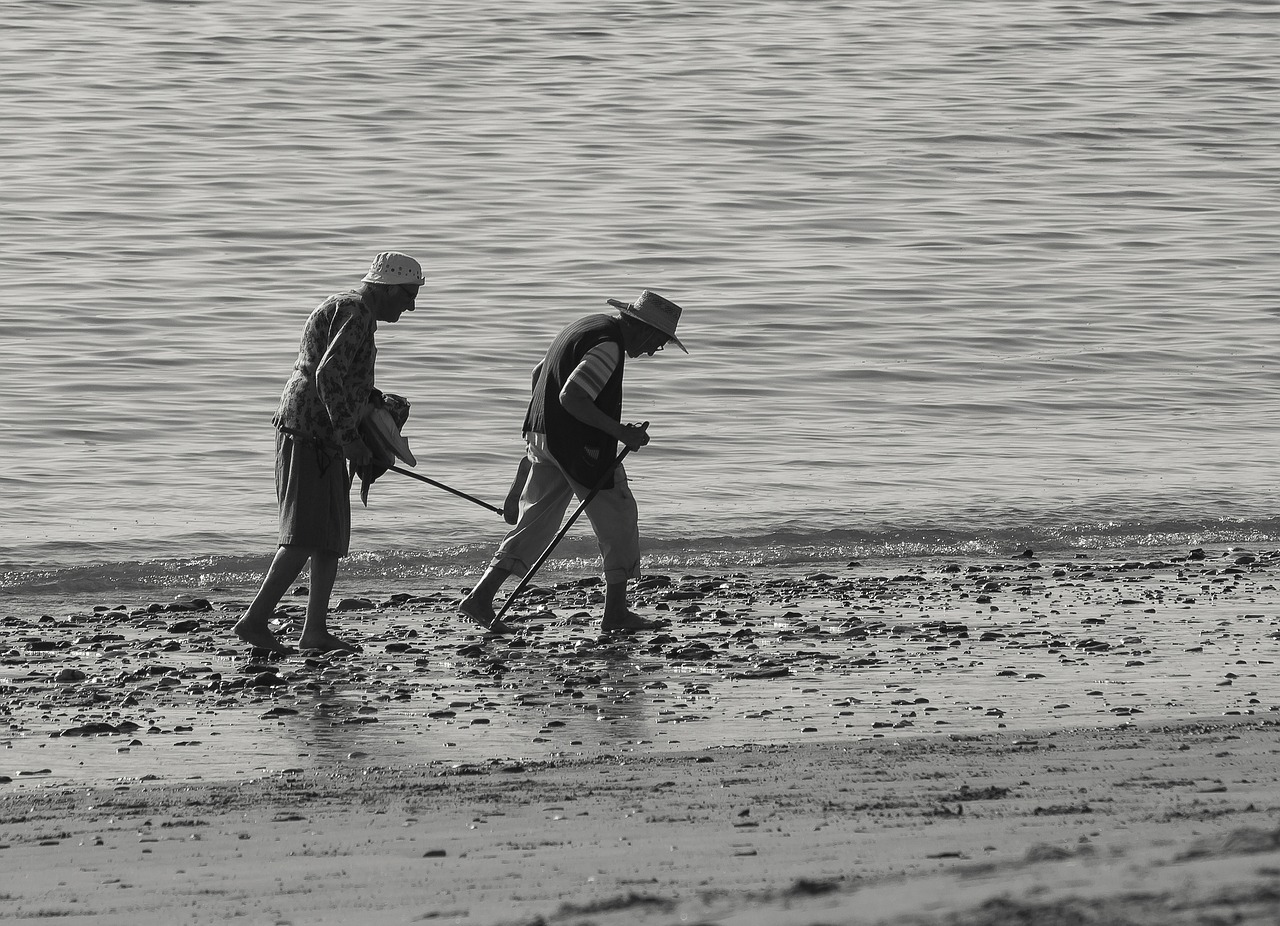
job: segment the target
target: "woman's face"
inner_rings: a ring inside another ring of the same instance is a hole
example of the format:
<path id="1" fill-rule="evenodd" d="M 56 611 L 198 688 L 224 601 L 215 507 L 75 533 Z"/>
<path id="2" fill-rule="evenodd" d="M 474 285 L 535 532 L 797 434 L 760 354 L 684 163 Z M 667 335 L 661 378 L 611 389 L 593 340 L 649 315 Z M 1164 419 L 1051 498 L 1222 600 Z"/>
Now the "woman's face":
<path id="1" fill-rule="evenodd" d="M 377 288 L 380 297 L 379 303 L 373 306 L 375 314 L 379 321 L 390 323 L 395 323 L 405 311 L 414 311 L 416 297 L 421 286 L 415 284 L 389 284 Z"/>

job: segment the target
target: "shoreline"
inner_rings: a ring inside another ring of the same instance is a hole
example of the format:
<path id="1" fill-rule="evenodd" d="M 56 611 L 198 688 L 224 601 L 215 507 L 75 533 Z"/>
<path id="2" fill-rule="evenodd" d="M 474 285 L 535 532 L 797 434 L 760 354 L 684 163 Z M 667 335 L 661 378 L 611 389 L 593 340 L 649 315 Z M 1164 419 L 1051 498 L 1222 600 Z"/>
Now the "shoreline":
<path id="1" fill-rule="evenodd" d="M 622 924 L 1002 926 L 1031 921 L 1152 924 L 1273 922 L 1280 910 L 1279 679 L 1273 670 L 1280 631 L 1280 565 L 1275 554 L 1226 550 L 1149 560 L 1020 558 L 812 566 L 647 578 L 634 597 L 641 612 L 671 621 L 661 632 L 604 638 L 597 632 L 600 590 L 594 578 L 550 577 L 515 610 L 518 638 L 488 638 L 452 614 L 456 588 L 353 594 L 335 606 L 335 626 L 364 640 L 362 654 L 256 660 L 229 635 L 246 597 L 193 595 L 117 608 L 104 603 L 47 615 L 8 601 L 0 612 L 0 688 L 10 729 L 0 748 L 0 915 L 104 923 L 220 922 L 235 914 L 266 922 L 456 923 L 460 926 L 599 926 Z"/>
<path id="2" fill-rule="evenodd" d="M 596 577 L 558 579 L 530 589 L 510 616 L 521 632 L 514 638 L 491 638 L 453 613 L 457 588 L 335 597 L 334 626 L 364 644 L 362 654 L 259 658 L 229 632 L 249 597 L 188 594 L 132 606 L 81 603 L 67 612 L 43 613 L 27 598 L 0 605 L 0 689 L 10 727 L 0 754 L 0 779 L 46 769 L 51 780 L 86 785 L 149 774 L 236 778 L 256 768 L 555 757 L 773 743 L 1112 725 L 1126 721 L 1169 722 L 1280 715 L 1280 680 L 1273 671 L 1280 632 L 1280 558 L 1230 550 L 1152 560 L 997 560 L 810 566 L 713 575 L 647 576 L 632 597 L 640 612 L 670 622 L 659 632 L 602 636 L 597 625 L 602 591 Z M 295 594 L 278 611 L 285 639 L 295 630 L 304 604 Z"/>

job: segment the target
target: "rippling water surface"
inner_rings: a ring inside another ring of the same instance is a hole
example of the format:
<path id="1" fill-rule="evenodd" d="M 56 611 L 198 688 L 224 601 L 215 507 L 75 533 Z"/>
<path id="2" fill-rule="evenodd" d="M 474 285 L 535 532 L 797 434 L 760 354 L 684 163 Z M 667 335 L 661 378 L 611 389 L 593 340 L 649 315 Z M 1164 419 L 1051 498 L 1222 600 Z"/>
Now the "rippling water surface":
<path id="1" fill-rule="evenodd" d="M 414 402 L 407 432 L 426 475 L 499 502 L 514 468 L 530 369 L 561 324 L 652 287 L 686 306 L 680 330 L 692 354 L 670 351 L 628 367 L 627 417 L 652 421 L 653 444 L 629 462 L 652 563 L 784 560 L 808 549 L 852 555 L 1080 544 L 1275 540 L 1280 534 L 1273 466 L 1280 449 L 1272 369 L 1280 232 L 1277 193 L 1280 12 L 1273 3 L 1218 0 L 786 2 L 392 2 L 70 2 L 6 4 L 0 77 L 3 177 L 0 337 L 0 569 L 11 589 L 57 576 L 89 585 L 125 571 L 253 573 L 274 542 L 271 418 L 307 313 L 328 294 L 356 283 L 374 252 L 395 247 L 420 257 L 428 275 L 417 313 L 379 331 L 379 385 Z M 356 516 L 357 561 L 375 570 L 469 569 L 488 555 L 505 525 L 481 508 L 389 473 Z M 585 538 L 565 550 L 591 561 Z"/>

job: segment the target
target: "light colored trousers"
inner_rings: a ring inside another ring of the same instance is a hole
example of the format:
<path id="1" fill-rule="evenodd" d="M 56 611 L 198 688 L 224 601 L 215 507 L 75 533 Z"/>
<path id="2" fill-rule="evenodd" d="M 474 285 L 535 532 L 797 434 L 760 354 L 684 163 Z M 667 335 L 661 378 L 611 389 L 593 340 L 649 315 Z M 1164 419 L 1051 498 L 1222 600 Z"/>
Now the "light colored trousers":
<path id="1" fill-rule="evenodd" d="M 585 499 L 592 490 L 570 478 L 555 461 L 531 448 L 528 456 L 532 465 L 520 499 L 520 514 L 516 526 L 506 535 L 492 561 L 492 565 L 523 577 L 551 543 L 560 527 L 571 498 Z M 603 573 L 605 582 L 612 585 L 640 575 L 640 557 L 638 527 L 638 510 L 623 468 L 620 464 L 614 471 L 614 488 L 599 491 L 584 512 L 595 532 L 603 563 Z"/>

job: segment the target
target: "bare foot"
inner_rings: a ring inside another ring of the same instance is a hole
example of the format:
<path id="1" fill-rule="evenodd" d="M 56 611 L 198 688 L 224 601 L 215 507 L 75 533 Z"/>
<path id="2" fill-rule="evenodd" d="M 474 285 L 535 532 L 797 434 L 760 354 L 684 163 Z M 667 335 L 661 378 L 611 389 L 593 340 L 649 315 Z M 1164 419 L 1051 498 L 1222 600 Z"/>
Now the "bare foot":
<path id="1" fill-rule="evenodd" d="M 505 635 L 515 633 L 515 629 L 497 618 L 496 613 L 491 604 L 485 604 L 469 599 L 465 599 L 459 604 L 458 612 L 461 616 L 485 629 L 488 633 Z"/>
<path id="2" fill-rule="evenodd" d="M 256 649 L 263 650 L 271 654 L 287 655 L 297 652 L 293 648 L 283 643 L 274 635 L 265 622 L 251 621 L 246 614 L 235 624 L 233 630 L 237 637 Z"/>
<path id="3" fill-rule="evenodd" d="M 604 615 L 601 628 L 603 632 L 649 630 L 658 629 L 665 625 L 664 621 L 647 619 L 629 610 L 620 615 Z"/>
<path id="4" fill-rule="evenodd" d="M 299 640 L 299 650 L 310 653 L 325 653 L 334 652 L 357 653 L 362 650 L 359 646 L 345 641 L 329 633 L 311 637 L 305 637 Z"/>

